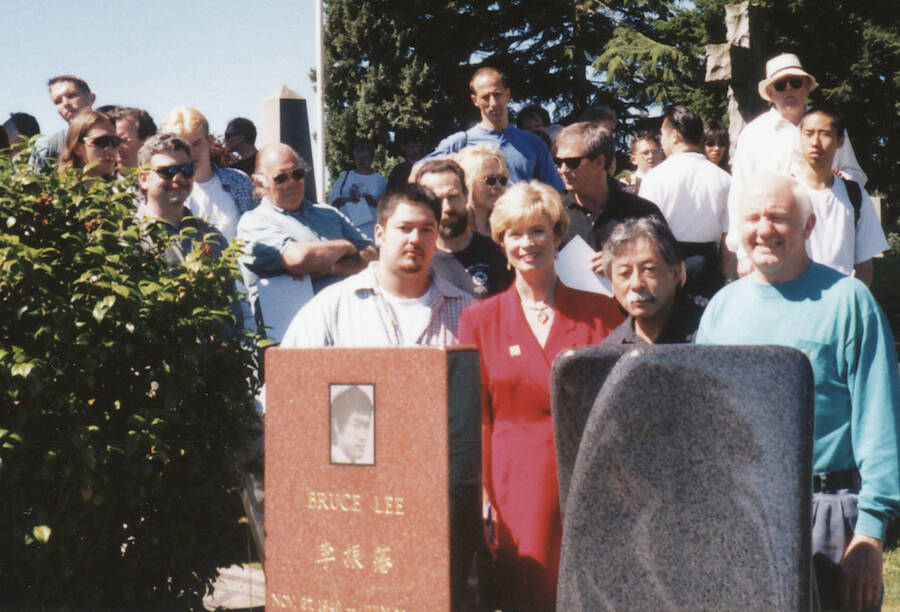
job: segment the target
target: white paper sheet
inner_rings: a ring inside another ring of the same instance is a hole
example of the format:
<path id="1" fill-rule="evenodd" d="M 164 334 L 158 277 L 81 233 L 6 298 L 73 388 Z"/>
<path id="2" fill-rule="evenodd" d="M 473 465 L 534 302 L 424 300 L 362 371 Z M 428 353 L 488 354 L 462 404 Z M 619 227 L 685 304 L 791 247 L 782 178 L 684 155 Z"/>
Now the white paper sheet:
<path id="1" fill-rule="evenodd" d="M 596 274 L 591 270 L 589 263 L 595 252 L 584 239 L 577 235 L 556 255 L 555 268 L 559 278 L 566 286 L 576 289 L 601 294 L 612 297 L 613 293 L 609 281 L 605 276 Z"/>
<path id="2" fill-rule="evenodd" d="M 298 280 L 287 274 L 272 277 L 260 279 L 257 286 L 259 303 L 265 325 L 270 328 L 266 330 L 267 337 L 274 342 L 280 342 L 294 316 L 306 302 L 310 300 L 314 294 L 312 284 L 309 276 L 304 276 L 302 280 Z"/>

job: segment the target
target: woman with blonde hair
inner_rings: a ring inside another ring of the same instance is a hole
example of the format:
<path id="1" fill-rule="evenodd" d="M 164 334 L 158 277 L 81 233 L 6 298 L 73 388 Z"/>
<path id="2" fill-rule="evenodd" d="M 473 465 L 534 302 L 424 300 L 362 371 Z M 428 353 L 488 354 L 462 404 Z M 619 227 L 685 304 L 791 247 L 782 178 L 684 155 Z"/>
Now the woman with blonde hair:
<path id="1" fill-rule="evenodd" d="M 59 161 L 58 170 L 61 175 L 71 169 L 80 169 L 92 164 L 85 172 L 85 176 L 110 180 L 115 177 L 117 149 L 120 143 L 115 127 L 110 119 L 104 114 L 85 108 L 73 118 L 69 125 L 64 148 Z"/>
<path id="2" fill-rule="evenodd" d="M 554 267 L 555 254 L 567 231 L 568 219 L 557 190 L 535 181 L 517 183 L 498 199 L 490 219 L 492 237 L 503 249 L 516 274 L 513 285 L 505 292 L 470 305 L 460 316 L 459 342 L 480 348 L 482 380 L 483 510 L 489 548 L 496 559 L 491 576 L 486 577 L 489 609 L 554 610 L 561 539 L 561 524 L 550 396 L 550 368 L 555 357 L 567 348 L 600 343 L 624 318 L 612 298 L 568 288 L 558 280 Z"/>
<path id="3" fill-rule="evenodd" d="M 467 206 L 469 210 L 473 230 L 485 236 L 491 236 L 489 221 L 495 202 L 505 192 L 509 177 L 504 156 L 499 150 L 482 145 L 465 147 L 452 157 L 461 166 L 465 174 L 469 200 Z"/>

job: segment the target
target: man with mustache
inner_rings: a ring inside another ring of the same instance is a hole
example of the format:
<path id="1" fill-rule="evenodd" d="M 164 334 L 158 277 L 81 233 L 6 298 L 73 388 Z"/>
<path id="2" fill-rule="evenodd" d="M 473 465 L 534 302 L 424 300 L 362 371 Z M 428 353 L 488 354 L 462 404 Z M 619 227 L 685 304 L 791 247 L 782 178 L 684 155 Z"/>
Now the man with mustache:
<path id="1" fill-rule="evenodd" d="M 414 182 L 432 191 L 441 203 L 441 212 L 436 243 L 437 249 L 432 264 L 433 269 L 440 276 L 479 299 L 493 295 L 508 288 L 513 279 L 513 272 L 507 267 L 505 257 L 500 247 L 489 238 L 473 231 L 469 226 L 467 206 L 467 191 L 463 170 L 456 162 L 446 159 L 425 161 L 417 170 Z"/>
<path id="2" fill-rule="evenodd" d="M 629 317 L 601 342 L 605 345 L 688 343 L 693 341 L 706 302 L 706 298 L 689 296 L 682 291 L 686 276 L 684 264 L 679 254 L 675 238 L 667 226 L 655 217 L 630 218 L 616 226 L 603 247 L 605 271 L 612 285 L 614 296 Z"/>
<path id="3" fill-rule="evenodd" d="M 378 203 L 374 235 L 380 258 L 359 273 L 324 289 L 305 305 L 293 319 L 281 343 L 282 347 L 318 347 L 327 346 L 368 347 L 425 345 L 430 346 L 447 346 L 457 344 L 458 319 L 464 307 L 472 301 L 472 297 L 432 272 L 429 267 L 435 254 L 441 205 L 432 192 L 418 185 L 409 184 L 386 194 Z"/>

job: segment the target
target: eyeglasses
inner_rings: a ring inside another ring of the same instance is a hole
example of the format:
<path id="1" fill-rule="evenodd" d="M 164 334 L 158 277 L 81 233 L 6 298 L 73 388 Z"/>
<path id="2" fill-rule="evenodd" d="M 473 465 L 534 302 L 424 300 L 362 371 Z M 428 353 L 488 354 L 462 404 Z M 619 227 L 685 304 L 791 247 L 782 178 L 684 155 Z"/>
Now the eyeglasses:
<path id="1" fill-rule="evenodd" d="M 591 159 L 590 156 L 584 155 L 584 156 L 561 158 L 553 157 L 554 164 L 558 167 L 564 165 L 570 170 L 574 170 L 580 167 L 582 161 L 586 158 Z"/>
<path id="2" fill-rule="evenodd" d="M 272 177 L 273 182 L 277 185 L 280 185 L 286 182 L 289 178 L 298 181 L 305 179 L 306 170 L 299 167 L 288 172 L 281 173 Z"/>
<path id="3" fill-rule="evenodd" d="M 161 177 L 167 180 L 171 180 L 175 178 L 176 175 L 180 173 L 184 178 L 189 179 L 193 178 L 195 171 L 195 167 L 193 163 L 187 163 L 183 164 L 177 164 L 151 169 Z"/>
<path id="4" fill-rule="evenodd" d="M 506 186 L 509 180 L 507 176 L 492 175 L 490 176 L 486 176 L 482 179 L 486 185 L 491 187 L 495 185 L 499 182 L 500 186 Z"/>
<path id="5" fill-rule="evenodd" d="M 780 92 L 784 91 L 788 83 L 792 89 L 797 90 L 804 86 L 805 77 L 790 77 L 776 81 L 773 86 L 776 91 Z"/>
<path id="6" fill-rule="evenodd" d="M 111 135 L 105 135 L 89 140 L 85 139 L 84 142 L 90 146 L 99 149 L 105 149 L 116 148 L 121 144 L 121 140 L 119 137 Z"/>

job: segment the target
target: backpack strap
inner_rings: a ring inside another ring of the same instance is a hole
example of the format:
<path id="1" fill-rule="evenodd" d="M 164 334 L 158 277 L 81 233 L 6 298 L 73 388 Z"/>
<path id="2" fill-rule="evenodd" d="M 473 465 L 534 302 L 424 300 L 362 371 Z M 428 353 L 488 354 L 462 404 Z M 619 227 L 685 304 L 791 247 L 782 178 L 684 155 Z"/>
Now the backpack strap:
<path id="1" fill-rule="evenodd" d="M 861 214 L 862 196 L 861 187 L 857 182 L 841 177 L 844 182 L 850 200 L 854 210 L 854 225 L 858 224 Z"/>

